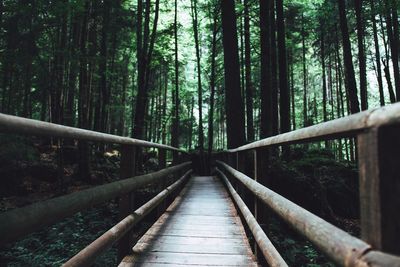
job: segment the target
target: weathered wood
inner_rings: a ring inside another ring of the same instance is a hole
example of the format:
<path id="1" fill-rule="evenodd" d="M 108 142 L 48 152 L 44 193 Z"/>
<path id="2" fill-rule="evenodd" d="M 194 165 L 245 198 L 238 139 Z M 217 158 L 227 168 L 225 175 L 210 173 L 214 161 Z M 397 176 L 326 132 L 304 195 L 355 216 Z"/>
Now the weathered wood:
<path id="1" fill-rule="evenodd" d="M 125 145 L 121 147 L 120 178 L 125 179 L 130 177 L 134 177 L 136 173 L 136 167 L 137 157 L 136 159 L 137 148 L 133 146 Z M 132 210 L 135 210 L 134 192 L 128 192 L 130 193 L 120 196 L 119 201 L 119 219 L 121 220 L 130 214 Z M 118 244 L 118 259 L 122 260 L 125 255 L 129 252 L 132 242 L 132 236 L 133 232 L 132 228 L 128 233 L 121 238 Z"/>
<path id="2" fill-rule="evenodd" d="M 13 116 L 0 113 L 0 132 L 24 134 L 28 135 L 47 136 L 63 138 L 70 138 L 79 140 L 83 140 L 95 142 L 102 142 L 119 144 L 124 145 L 133 145 L 143 147 L 148 147 L 161 148 L 174 151 L 179 151 L 186 154 L 187 152 L 174 147 L 131 138 L 102 133 L 83 129 L 65 126 L 41 121 Z"/>
<path id="3" fill-rule="evenodd" d="M 300 233 L 308 239 L 336 263 L 343 266 L 352 266 L 366 251 L 370 250 L 371 246 L 363 241 L 352 236 L 299 206 L 260 184 L 249 177 L 237 171 L 223 162 L 217 161 L 218 165 L 228 172 L 234 177 L 238 179 L 264 203 L 282 219 Z"/>
<path id="4" fill-rule="evenodd" d="M 176 166 L 170 167 L 160 171 L 144 175 L 138 176 L 115 182 L 72 193 L 67 195 L 36 203 L 20 208 L 5 212 L 0 215 L 0 245 L 16 240 L 21 237 L 74 214 L 95 205 L 128 193 L 136 189 L 143 188 L 149 184 L 161 182 L 167 176 L 181 170 L 188 170 L 192 164 L 188 162 Z"/>
<path id="5" fill-rule="evenodd" d="M 231 184 L 225 175 L 217 168 L 217 172 L 225 183 L 233 199 L 234 199 L 242 214 L 244 219 L 249 227 L 261 251 L 268 263 L 270 267 L 281 266 L 288 266 L 265 233 L 264 232 L 244 202 L 240 197 Z"/>
<path id="6" fill-rule="evenodd" d="M 176 190 L 184 183 L 191 172 L 191 169 L 185 173 L 185 175 L 169 186 L 145 204 L 126 217 L 117 224 L 94 241 L 64 264 L 65 267 L 89 266 L 94 263 L 94 261 L 117 241 L 128 234 L 131 229 L 147 215 L 169 195 Z"/>
<path id="7" fill-rule="evenodd" d="M 184 189 L 167 210 L 139 241 L 133 249 L 133 254 L 125 257 L 119 266 L 155 266 L 159 265 L 168 266 L 178 265 L 191 266 L 213 265 L 224 266 L 257 266 L 251 251 L 241 223 L 233 204 L 219 179 L 212 177 L 195 177 L 188 182 Z"/>
<path id="8" fill-rule="evenodd" d="M 361 228 L 362 238 L 369 243 L 376 249 L 395 254 L 400 254 L 400 247 L 399 243 L 400 231 L 400 174 L 399 170 L 400 156 L 400 125 L 392 125 L 373 128 L 359 135 L 357 141 L 360 176 L 360 198 L 361 220 Z"/>
<path id="9" fill-rule="evenodd" d="M 304 128 L 290 132 L 267 138 L 233 149 L 227 150 L 231 153 L 258 148 L 270 146 L 275 146 L 296 143 L 308 142 L 315 140 L 325 140 L 343 137 L 348 137 L 362 132 L 363 130 L 384 125 L 396 124 L 400 123 L 400 103 L 396 103 L 388 106 L 373 109 L 330 121 Z M 234 166 L 231 162 L 230 166 Z"/>

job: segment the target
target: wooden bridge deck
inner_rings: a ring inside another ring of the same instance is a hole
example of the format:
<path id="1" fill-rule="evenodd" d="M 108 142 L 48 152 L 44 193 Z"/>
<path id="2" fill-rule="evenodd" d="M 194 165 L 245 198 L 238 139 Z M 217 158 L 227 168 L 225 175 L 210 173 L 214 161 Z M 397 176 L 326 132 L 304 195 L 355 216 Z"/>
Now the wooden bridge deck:
<path id="1" fill-rule="evenodd" d="M 166 211 L 138 242 L 133 249 L 133 253 L 125 257 L 119 266 L 125 267 L 136 266 L 189 266 L 193 265 L 200 266 L 258 266 L 250 248 L 243 226 L 229 195 L 218 178 L 212 177 L 192 177 L 179 195 Z"/>

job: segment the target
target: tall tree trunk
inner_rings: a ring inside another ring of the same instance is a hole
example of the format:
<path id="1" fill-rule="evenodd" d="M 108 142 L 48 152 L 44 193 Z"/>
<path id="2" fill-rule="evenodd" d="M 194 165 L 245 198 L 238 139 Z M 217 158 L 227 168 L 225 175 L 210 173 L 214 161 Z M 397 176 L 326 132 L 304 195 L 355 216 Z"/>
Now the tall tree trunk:
<path id="1" fill-rule="evenodd" d="M 178 13 L 178 5 L 177 0 L 175 0 L 175 5 L 174 3 L 175 8 L 174 23 L 174 36 L 175 46 L 174 50 L 175 58 L 175 85 L 174 98 L 173 96 L 174 102 L 174 113 L 171 137 L 171 145 L 175 147 L 179 147 L 179 107 L 180 103 L 179 96 L 179 75 L 178 42 L 178 37 L 177 33 L 178 29 L 177 23 Z M 176 154 L 174 158 L 175 160 L 177 155 Z"/>
<path id="2" fill-rule="evenodd" d="M 387 81 L 388 89 L 389 94 L 391 103 L 395 103 L 396 102 L 396 98 L 393 87 L 391 79 L 391 76 L 389 68 L 390 57 L 389 54 L 388 41 L 387 41 L 383 25 L 383 19 L 381 15 L 382 14 L 379 14 L 380 20 L 380 26 L 382 35 L 382 39 L 384 44 L 385 54 L 385 59 L 382 59 L 382 62 L 384 70 L 386 81 Z"/>
<path id="3" fill-rule="evenodd" d="M 376 21 L 376 17 L 375 0 L 370 0 L 371 12 L 371 18 L 373 30 L 374 43 L 375 51 L 376 69 L 378 85 L 380 98 L 380 105 L 383 106 L 385 105 L 384 93 L 383 88 L 383 81 L 382 77 L 381 60 L 380 49 L 379 45 L 377 29 Z"/>
<path id="4" fill-rule="evenodd" d="M 306 65 L 307 67 L 306 55 L 305 36 L 306 35 L 305 30 L 304 23 L 305 25 L 304 17 L 304 13 L 302 13 L 302 53 L 303 73 L 303 127 L 307 127 L 308 125 L 308 114 L 307 95 L 307 70 Z"/>
<path id="5" fill-rule="evenodd" d="M 278 51 L 279 63 L 279 73 L 280 103 L 280 125 L 281 133 L 290 132 L 290 97 L 288 85 L 287 64 L 286 50 L 285 31 L 285 25 L 283 7 L 283 0 L 276 0 L 277 20 Z"/>
<path id="6" fill-rule="evenodd" d="M 368 99 L 367 84 L 366 61 L 365 48 L 364 39 L 365 25 L 363 17 L 363 0 L 354 0 L 355 7 L 357 32 L 358 48 L 359 71 L 360 73 L 360 86 L 361 106 L 361 110 L 368 110 Z"/>
<path id="7" fill-rule="evenodd" d="M 260 137 L 265 138 L 273 135 L 273 122 L 274 124 L 272 106 L 273 98 L 272 89 L 271 56 L 270 21 L 270 8 L 271 6 L 270 1 L 274 0 L 259 0 L 260 8 L 260 24 L 261 60 L 261 71 L 260 75 L 261 79 L 260 84 L 261 106 L 260 123 Z"/>
<path id="8" fill-rule="evenodd" d="M 385 0 L 385 5 L 386 21 L 387 33 L 391 50 L 392 61 L 393 69 L 393 74 L 395 82 L 396 101 L 400 101 L 400 79 L 399 56 L 399 37 L 398 22 L 397 9 L 397 5 L 395 0 Z"/>
<path id="9" fill-rule="evenodd" d="M 211 156 L 213 148 L 214 140 L 214 100 L 215 94 L 216 66 L 217 39 L 218 27 L 217 23 L 218 23 L 217 19 L 218 19 L 216 10 L 214 10 L 213 17 L 213 28 L 211 48 L 211 62 L 210 85 L 210 106 L 208 120 L 208 161 L 209 159 L 208 166 L 210 169 L 211 165 Z"/>
<path id="10" fill-rule="evenodd" d="M 271 45 L 271 80 L 272 84 L 271 88 L 272 100 L 272 129 L 272 135 L 277 135 L 279 132 L 279 119 L 278 96 L 278 73 L 277 50 L 276 33 L 275 4 L 275 0 L 270 0 L 270 9 L 269 7 L 270 14 L 269 19 L 270 17 L 270 35 L 271 41 L 270 39 Z"/>
<path id="11" fill-rule="evenodd" d="M 289 60 L 290 86 L 290 90 L 291 106 L 291 110 L 292 122 L 293 130 L 296 130 L 296 121 L 295 102 L 295 94 L 294 75 L 294 65 L 293 52 L 290 52 Z"/>
<path id="12" fill-rule="evenodd" d="M 81 27 L 80 50 L 80 66 L 79 81 L 78 122 L 78 128 L 89 129 L 89 120 L 89 83 L 87 65 L 87 48 L 88 26 L 89 17 L 91 5 L 87 2 L 85 5 L 85 9 L 84 13 Z M 82 180 L 90 181 L 90 150 L 88 142 L 84 141 L 79 141 L 78 145 L 79 151 L 79 175 Z"/>
<path id="13" fill-rule="evenodd" d="M 110 0 L 104 0 L 102 8 L 103 8 L 102 17 L 101 41 L 100 56 L 100 70 L 99 68 L 100 74 L 100 106 L 101 110 L 100 119 L 100 125 L 99 130 L 102 132 L 107 132 L 107 119 L 109 112 L 110 93 L 108 89 L 108 83 L 107 85 L 108 78 L 108 74 L 107 76 L 108 70 L 107 66 L 108 54 L 108 49 L 107 45 L 108 41 L 109 24 L 111 4 Z"/>
<path id="14" fill-rule="evenodd" d="M 153 50 L 156 37 L 157 28 L 159 12 L 159 0 L 156 0 L 152 33 L 149 41 L 150 14 L 151 8 L 150 0 L 146 0 L 145 17 L 143 29 L 142 28 L 142 13 L 143 11 L 142 0 L 138 0 L 137 37 L 137 47 L 138 69 L 138 74 L 137 83 L 138 90 L 134 117 L 133 136 L 138 139 L 143 139 L 145 133 L 144 131 L 146 111 L 148 104 L 148 91 L 150 76 L 150 67 Z"/>
<path id="15" fill-rule="evenodd" d="M 244 144 L 245 142 L 245 120 L 243 102 L 241 98 L 240 77 L 240 70 L 238 50 L 238 45 L 237 30 L 235 8 L 235 4 L 234 0 L 223 0 L 221 3 L 223 37 L 225 75 L 225 96 L 226 104 L 227 126 L 228 148 L 234 148 Z"/>
<path id="16" fill-rule="evenodd" d="M 339 12 L 339 16 L 341 29 L 343 46 L 344 62 L 345 72 L 346 86 L 349 98 L 350 106 L 350 111 L 352 114 L 360 112 L 359 102 L 357 94 L 357 86 L 355 76 L 354 68 L 352 58 L 351 46 L 347 22 L 346 9 L 345 4 L 345 0 L 338 0 Z"/>
<path id="17" fill-rule="evenodd" d="M 320 25 L 320 29 L 321 33 L 320 38 L 321 57 L 322 75 L 322 81 L 323 105 L 323 120 L 324 122 L 328 121 L 327 112 L 327 92 L 326 77 L 326 73 L 325 54 L 325 39 L 324 26 L 321 20 Z"/>
<path id="18" fill-rule="evenodd" d="M 199 43 L 198 28 L 198 19 L 197 4 L 197 0 L 191 0 L 192 20 L 193 24 L 193 28 L 195 43 L 196 56 L 197 70 L 198 95 L 198 108 L 199 122 L 198 139 L 198 143 L 201 157 L 203 155 L 204 145 L 204 134 L 203 125 L 202 104 L 203 100 L 202 91 L 201 66 L 200 49 Z"/>
<path id="19" fill-rule="evenodd" d="M 253 113 L 253 89 L 251 73 L 251 57 L 250 34 L 250 28 L 249 5 L 249 0 L 244 0 L 244 32 L 245 54 L 245 65 L 246 95 L 246 100 L 247 134 L 247 141 L 252 142 L 255 138 L 254 130 Z"/>

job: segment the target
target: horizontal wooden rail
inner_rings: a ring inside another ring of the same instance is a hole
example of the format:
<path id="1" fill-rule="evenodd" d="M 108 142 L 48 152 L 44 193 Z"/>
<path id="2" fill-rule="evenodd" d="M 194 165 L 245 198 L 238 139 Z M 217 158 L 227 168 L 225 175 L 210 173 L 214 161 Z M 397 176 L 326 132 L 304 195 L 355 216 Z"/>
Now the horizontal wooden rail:
<path id="1" fill-rule="evenodd" d="M 168 196 L 178 188 L 186 181 L 188 176 L 191 174 L 192 170 L 189 170 L 177 181 L 162 191 L 148 202 L 126 217 L 90 244 L 69 260 L 62 266 L 67 267 L 91 266 L 97 258 L 101 255 L 123 236 L 155 208 Z"/>
<path id="2" fill-rule="evenodd" d="M 396 103 L 388 106 L 373 109 L 323 123 L 282 134 L 267 138 L 233 149 L 227 150 L 227 152 L 237 152 L 259 148 L 263 147 L 289 144 L 306 142 L 318 140 L 325 140 L 343 137 L 348 137 L 370 128 L 400 123 L 400 103 Z"/>
<path id="3" fill-rule="evenodd" d="M 236 203 L 242 214 L 258 245 L 266 260 L 271 267 L 281 267 L 288 266 L 275 247 L 267 236 L 262 229 L 253 215 L 239 195 L 235 190 L 223 172 L 222 172 L 216 167 L 216 171 L 220 176 L 226 185 L 231 195 Z"/>
<path id="4" fill-rule="evenodd" d="M 23 134 L 30 135 L 45 136 L 63 138 L 68 138 L 80 140 L 84 140 L 94 142 L 99 142 L 112 143 L 124 145 L 133 145 L 143 147 L 152 147 L 187 153 L 186 151 L 169 146 L 136 139 L 108 134 L 82 129 L 55 124 L 41 121 L 13 116 L 0 113 L 0 132 Z"/>
<path id="5" fill-rule="evenodd" d="M 329 223 L 264 186 L 242 173 L 234 169 L 228 165 L 220 161 L 216 161 L 218 165 L 239 181 L 246 187 L 259 199 L 265 204 L 281 218 L 298 232 L 304 236 L 336 263 L 342 266 L 372 266 L 368 264 L 374 260 L 376 266 L 400 266 L 400 257 L 384 254 L 388 257 L 382 257 L 382 253 L 375 252 L 372 254 L 372 250 L 371 246 L 365 242 L 351 235 Z M 380 255 L 378 257 L 373 255 Z"/>
<path id="6" fill-rule="evenodd" d="M 132 191 L 153 183 L 165 181 L 162 178 L 180 171 L 186 171 L 191 167 L 191 162 L 187 162 L 152 173 L 122 180 L 80 191 L 41 202 L 32 204 L 25 207 L 19 208 L 0 214 L 0 245 L 17 240 L 19 238 L 43 227 L 52 224 L 76 213 L 92 206 L 131 192 Z"/>

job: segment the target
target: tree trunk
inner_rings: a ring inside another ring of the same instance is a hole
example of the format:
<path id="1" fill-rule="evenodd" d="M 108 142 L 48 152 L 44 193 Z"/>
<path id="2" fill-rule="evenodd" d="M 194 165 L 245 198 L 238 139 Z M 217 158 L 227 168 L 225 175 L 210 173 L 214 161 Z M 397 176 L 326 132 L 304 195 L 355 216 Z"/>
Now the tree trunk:
<path id="1" fill-rule="evenodd" d="M 379 45 L 377 29 L 376 20 L 375 15 L 376 17 L 375 3 L 374 5 L 375 0 L 370 0 L 371 10 L 371 18 L 373 30 L 374 43 L 375 51 L 376 69 L 378 85 L 380 98 L 380 105 L 383 106 L 385 105 L 384 93 L 383 88 L 383 81 L 382 77 L 381 60 L 380 49 Z"/>
<path id="2" fill-rule="evenodd" d="M 303 127 L 307 127 L 308 125 L 308 114 L 307 95 L 307 71 L 306 64 L 307 66 L 306 55 L 305 36 L 306 35 L 304 25 L 305 24 L 304 17 L 304 13 L 302 13 L 302 53 L 303 73 Z"/>
<path id="3" fill-rule="evenodd" d="M 198 109 L 199 121 L 198 140 L 198 144 L 201 157 L 202 158 L 204 147 L 204 133 L 203 129 L 202 100 L 202 89 L 201 70 L 201 66 L 200 49 L 199 45 L 198 26 L 197 0 L 191 0 L 191 6 L 192 16 L 193 28 L 195 43 L 196 56 L 197 70 L 198 95 Z"/>
<path id="4" fill-rule="evenodd" d="M 339 16 L 341 29 L 343 46 L 344 62 L 345 72 L 346 86 L 349 98 L 350 106 L 350 111 L 352 114 L 360 112 L 359 102 L 357 94 L 357 88 L 354 69 L 352 58 L 351 46 L 348 29 L 346 11 L 345 4 L 345 0 L 338 0 L 339 12 Z"/>
<path id="5" fill-rule="evenodd" d="M 253 112 L 253 89 L 251 73 L 251 57 L 250 34 L 250 28 L 249 5 L 249 0 L 244 0 L 244 32 L 245 54 L 245 66 L 246 96 L 246 100 L 247 134 L 247 141 L 250 142 L 254 141 L 255 137 L 254 131 Z"/>
<path id="6" fill-rule="evenodd" d="M 241 98 L 240 77 L 240 70 L 238 50 L 238 45 L 237 30 L 235 8 L 235 4 L 234 0 L 223 0 L 221 3 L 223 37 L 225 75 L 225 96 L 226 104 L 227 126 L 228 148 L 234 148 L 244 144 L 245 142 L 245 120 L 243 102 Z"/>
<path id="7" fill-rule="evenodd" d="M 361 110 L 368 110 L 368 98 L 367 85 L 366 62 L 365 47 L 364 40 L 365 24 L 364 22 L 362 8 L 363 10 L 363 0 L 355 0 L 354 2 L 355 6 L 356 20 L 357 31 L 358 49 L 359 70 L 360 72 L 360 86 L 361 106 Z"/>
<path id="8" fill-rule="evenodd" d="M 285 25 L 283 7 L 283 0 L 276 0 L 277 20 L 278 51 L 279 63 L 279 73 L 280 103 L 280 125 L 281 133 L 290 132 L 290 97 L 288 85 L 287 65 L 285 33 Z"/>
<path id="9" fill-rule="evenodd" d="M 103 3 L 102 25 L 101 34 L 100 62 L 99 70 L 100 74 L 100 106 L 101 111 L 100 116 L 100 121 L 99 130 L 102 132 L 107 132 L 107 118 L 109 111 L 110 93 L 108 89 L 108 74 L 107 76 L 108 70 L 107 66 L 108 52 L 107 41 L 109 29 L 110 12 L 111 6 L 110 0 L 104 0 Z"/>
<path id="10" fill-rule="evenodd" d="M 394 79 L 395 81 L 396 101 L 400 101 L 400 76 L 399 61 L 398 63 L 399 57 L 399 37 L 397 9 L 396 0 L 385 0 L 386 25 L 389 44 L 391 51 L 393 70 Z"/>
<path id="11" fill-rule="evenodd" d="M 261 60 L 260 86 L 261 104 L 260 127 L 260 137 L 265 138 L 273 135 L 273 125 L 274 121 L 273 119 L 272 102 L 273 102 L 271 68 L 271 48 L 270 19 L 270 1 L 274 0 L 259 0 L 260 8 L 260 24 Z"/>
<path id="12" fill-rule="evenodd" d="M 320 25 L 321 34 L 320 37 L 321 58 L 322 74 L 322 81 L 323 105 L 323 120 L 324 122 L 328 121 L 327 112 L 327 92 L 326 77 L 326 73 L 325 54 L 325 39 L 324 26 L 321 20 Z"/>
<path id="13" fill-rule="evenodd" d="M 275 7 L 275 0 L 270 0 L 270 7 L 269 9 L 270 13 L 269 17 L 270 19 L 270 23 L 271 53 L 271 70 L 272 92 L 271 90 L 272 96 L 272 106 L 272 135 L 277 135 L 279 132 L 279 119 L 278 96 L 278 70 L 277 53 L 276 30 Z"/>
<path id="14" fill-rule="evenodd" d="M 179 94 L 179 72 L 178 49 L 178 24 L 177 26 L 178 20 L 177 22 L 178 14 L 178 6 L 177 0 L 175 0 L 175 5 L 174 3 L 175 8 L 174 23 L 174 35 L 175 47 L 174 51 L 175 59 L 175 85 L 174 98 L 173 96 L 174 102 L 174 113 L 172 129 L 171 136 L 171 145 L 175 147 L 179 147 L 179 107 L 180 103 Z M 177 154 L 175 151 L 174 156 L 174 160 L 176 160 Z"/>
<path id="15" fill-rule="evenodd" d="M 218 19 L 216 10 L 214 10 L 213 17 L 213 30 L 211 48 L 211 62 L 210 85 L 210 106 L 208 120 L 208 167 L 210 170 L 211 164 L 211 159 L 214 141 L 214 104 L 215 90 L 216 70 L 215 72 L 216 65 L 217 39 L 218 27 L 217 23 L 218 23 L 217 19 Z"/>
<path id="16" fill-rule="evenodd" d="M 390 75 L 389 65 L 390 59 L 388 45 L 386 38 L 384 29 L 383 24 L 383 20 L 381 15 L 379 15 L 380 17 L 380 22 L 383 44 L 384 42 L 385 55 L 385 59 L 382 59 L 382 64 L 383 64 L 386 81 L 387 81 L 388 89 L 389 94 L 391 103 L 395 103 L 396 102 L 396 98 L 393 87 L 391 79 L 391 73 Z"/>
<path id="17" fill-rule="evenodd" d="M 88 28 L 88 24 L 90 9 L 90 4 L 87 2 L 85 5 L 85 9 L 83 17 L 81 32 L 80 45 L 80 66 L 79 81 L 78 122 L 78 128 L 89 129 L 89 86 L 88 80 L 87 59 L 87 44 Z M 78 141 L 79 157 L 79 175 L 82 180 L 90 181 L 90 149 L 89 145 L 87 141 Z"/>

